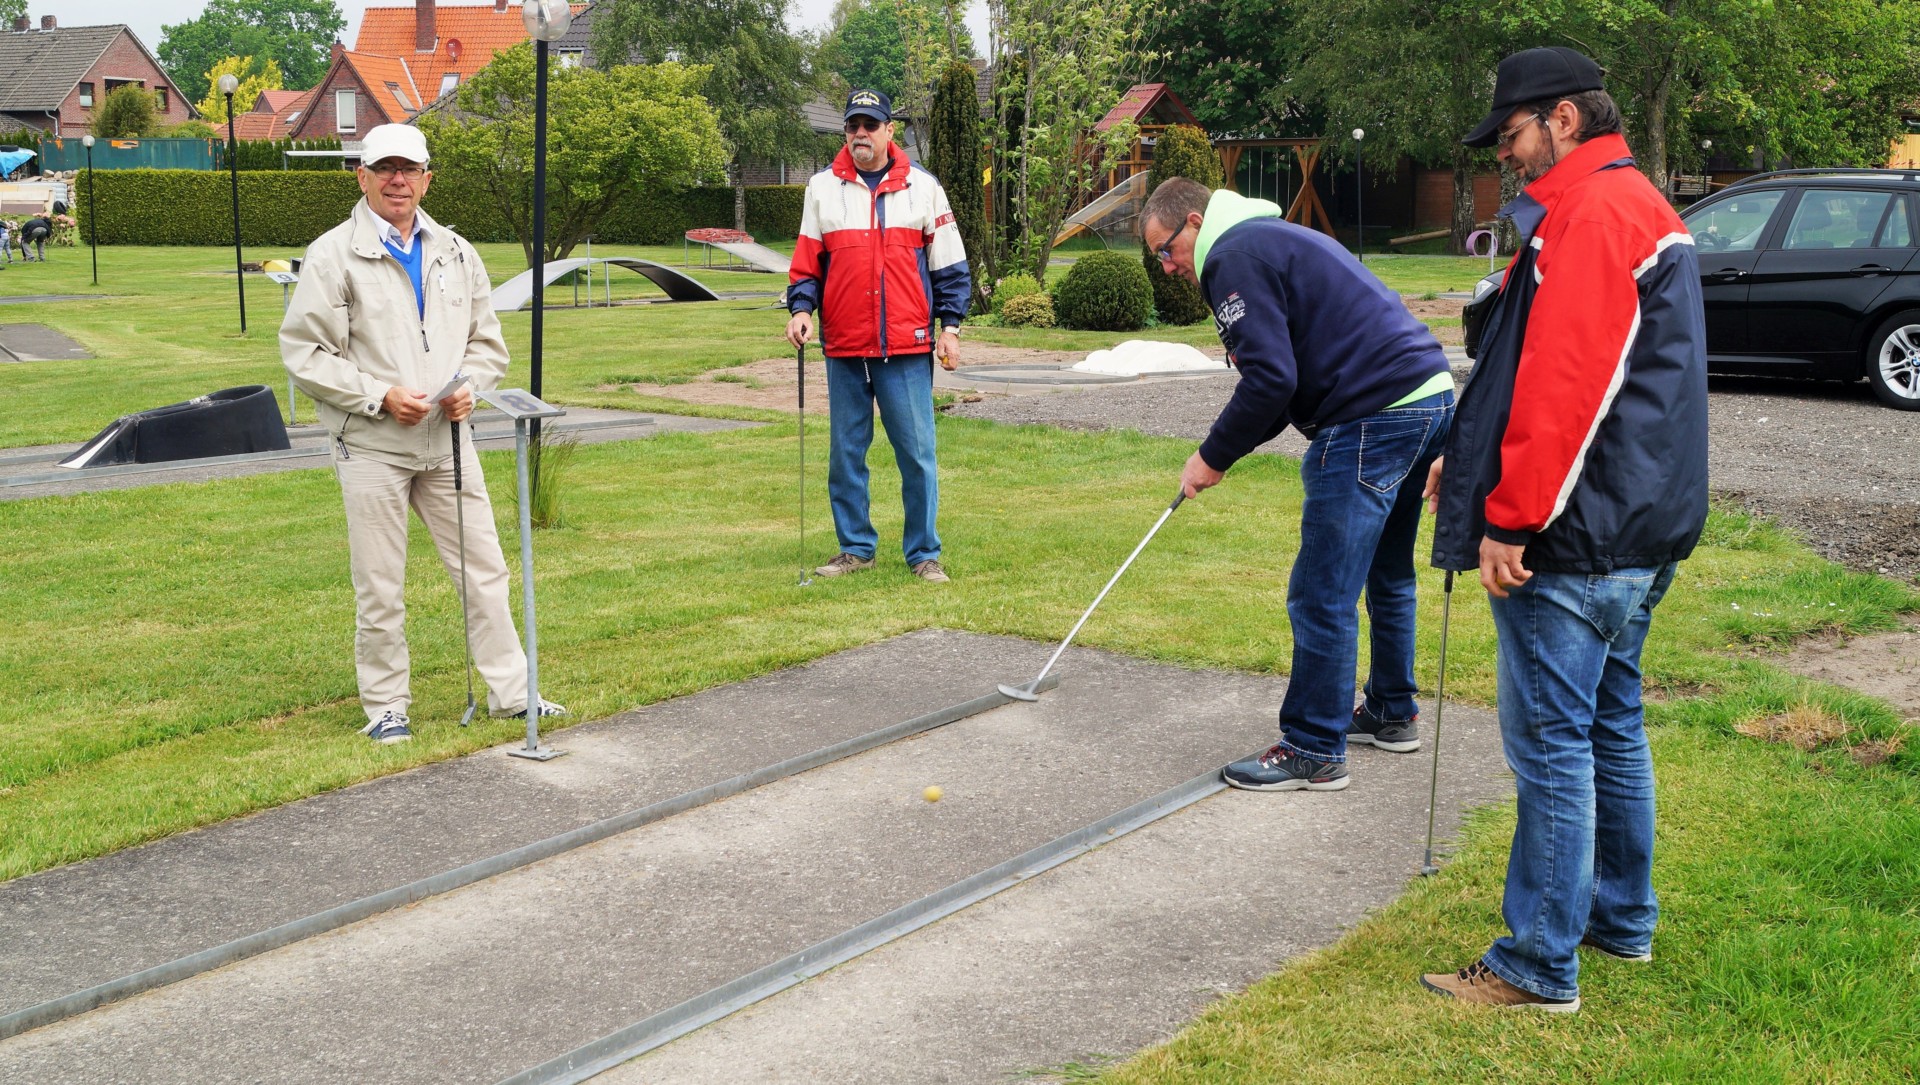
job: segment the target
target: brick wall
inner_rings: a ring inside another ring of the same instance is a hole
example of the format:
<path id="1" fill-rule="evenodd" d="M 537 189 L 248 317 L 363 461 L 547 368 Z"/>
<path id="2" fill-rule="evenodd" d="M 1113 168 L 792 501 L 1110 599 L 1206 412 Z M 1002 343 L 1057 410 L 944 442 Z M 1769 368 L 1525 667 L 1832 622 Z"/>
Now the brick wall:
<path id="1" fill-rule="evenodd" d="M 744 168 L 745 184 L 749 186 L 782 185 L 801 185 L 806 183 L 811 176 L 830 165 L 829 161 L 810 159 L 787 162 L 783 177 L 781 163 L 777 161 L 750 160 Z"/>
<path id="2" fill-rule="evenodd" d="M 387 118 L 379 111 L 371 94 L 350 66 L 338 63 L 322 83 L 289 135 L 293 139 L 313 139 L 337 136 L 347 143 L 357 141 L 374 126 L 387 122 Z M 352 89 L 355 93 L 355 131 L 348 133 L 339 132 L 337 110 L 338 99 L 337 91 Z"/>
<path id="3" fill-rule="evenodd" d="M 1427 168 L 1417 170 L 1414 221 L 1415 229 L 1437 229 L 1450 227 L 1453 201 L 1453 176 L 1451 170 Z M 1500 179 L 1497 172 L 1487 172 L 1474 176 L 1475 222 L 1492 221 L 1500 206 Z"/>
<path id="4" fill-rule="evenodd" d="M 165 111 L 156 110 L 156 120 L 163 125 L 175 125 L 191 118 L 191 106 L 131 35 L 122 33 L 102 55 L 100 60 L 82 81 L 92 83 L 94 109 L 103 104 L 110 81 L 143 81 L 148 90 L 166 89 L 167 107 Z M 68 136 L 83 135 L 90 125 L 93 109 L 81 106 L 79 90 L 76 86 L 59 109 L 59 133 Z"/>

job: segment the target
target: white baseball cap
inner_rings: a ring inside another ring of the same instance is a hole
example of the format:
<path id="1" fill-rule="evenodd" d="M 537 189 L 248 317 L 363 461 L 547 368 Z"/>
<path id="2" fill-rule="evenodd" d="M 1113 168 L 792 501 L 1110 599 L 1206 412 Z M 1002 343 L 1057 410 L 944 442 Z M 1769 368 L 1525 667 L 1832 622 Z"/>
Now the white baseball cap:
<path id="1" fill-rule="evenodd" d="M 427 145 L 423 133 L 417 128 L 408 124 L 388 123 L 370 129 L 361 144 L 360 159 L 363 165 L 370 166 L 388 158 L 396 158 L 425 165 L 429 160 Z"/>

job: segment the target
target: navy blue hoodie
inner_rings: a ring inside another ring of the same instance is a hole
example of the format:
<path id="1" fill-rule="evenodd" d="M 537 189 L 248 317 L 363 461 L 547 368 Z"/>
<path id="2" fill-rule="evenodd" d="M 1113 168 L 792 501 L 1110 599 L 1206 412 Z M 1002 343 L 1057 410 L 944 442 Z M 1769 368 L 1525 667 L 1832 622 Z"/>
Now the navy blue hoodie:
<path id="1" fill-rule="evenodd" d="M 1242 378 L 1198 452 L 1207 465 L 1222 471 L 1291 424 L 1310 438 L 1325 426 L 1358 420 L 1396 403 L 1448 369 L 1441 345 L 1395 294 L 1364 269 L 1352 255 L 1324 234 L 1281 220 L 1278 205 L 1220 190 L 1211 197 L 1195 248 L 1195 265 L 1221 340 Z"/>

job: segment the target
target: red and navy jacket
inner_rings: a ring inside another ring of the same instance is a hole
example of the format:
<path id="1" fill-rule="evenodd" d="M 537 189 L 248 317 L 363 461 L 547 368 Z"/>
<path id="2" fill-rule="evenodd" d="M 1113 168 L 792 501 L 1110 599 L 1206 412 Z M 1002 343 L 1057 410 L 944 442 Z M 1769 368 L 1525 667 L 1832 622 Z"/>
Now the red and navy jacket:
<path id="1" fill-rule="evenodd" d="M 824 352 L 831 357 L 883 357 L 930 354 L 937 334 L 935 325 L 958 325 L 966 317 L 972 282 L 960 234 L 943 188 L 932 174 L 910 162 L 901 152 L 893 154 L 891 167 L 875 190 L 862 181 L 849 152 L 843 147 L 829 168 L 814 175 L 807 184 L 800 231 L 790 271 L 788 306 L 791 312 L 816 312 Z"/>
<path id="2" fill-rule="evenodd" d="M 1524 564 L 1531 570 L 1590 574 L 1676 562 L 1692 553 L 1707 513 L 1707 404 L 1704 313 L 1693 238 L 1665 199 L 1636 168 L 1623 138 L 1610 134 L 1582 143 L 1504 208 L 1526 242 L 1509 266 L 1482 335 L 1481 355 L 1460 397 L 1448 443 L 1435 526 L 1433 565 L 1447 570 L 1478 569 L 1481 537 L 1525 547 Z"/>

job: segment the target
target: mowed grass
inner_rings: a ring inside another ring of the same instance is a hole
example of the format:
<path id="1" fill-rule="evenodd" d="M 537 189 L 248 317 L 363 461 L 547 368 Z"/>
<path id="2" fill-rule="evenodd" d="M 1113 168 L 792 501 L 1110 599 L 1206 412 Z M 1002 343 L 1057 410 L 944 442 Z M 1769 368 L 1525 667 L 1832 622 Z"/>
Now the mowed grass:
<path id="1" fill-rule="evenodd" d="M 283 398 L 287 387 L 277 348 L 283 290 L 256 274 L 246 276 L 248 332 L 241 334 L 231 249 L 111 246 L 100 249 L 100 286 L 92 286 L 89 254 L 85 248 L 55 249 L 48 264 L 18 265 L 0 277 L 0 297 L 34 294 L 95 295 L 97 300 L 0 305 L 0 323 L 44 323 L 72 337 L 96 356 L 92 359 L 8 366 L 0 385 L 9 395 L 9 410 L 0 414 L 0 449 L 82 441 L 119 416 L 233 386 L 263 383 Z M 557 284 L 546 291 L 550 309 L 544 318 L 542 392 L 552 401 L 578 405 L 656 408 L 618 385 L 683 379 L 768 358 L 792 358 L 784 337 L 785 314 L 771 296 L 706 303 L 574 308 L 575 287 Z M 1158 327 L 1122 336 L 1100 333 L 984 327 L 970 330 L 965 340 L 1049 350 L 1092 351 L 1126 338 L 1153 338 L 1216 347 L 1210 322 L 1186 327 Z M 1422 294 L 1433 280 L 1460 278 L 1458 259 L 1437 257 L 1370 261 L 1367 266 L 1400 292 Z M 696 247 L 685 271 L 717 292 L 777 294 L 786 284 L 778 274 L 706 269 Z M 519 312 L 500 317 L 513 362 L 507 384 L 530 386 L 530 313 Z M 521 272 L 526 258 L 517 243 L 478 246 L 496 285 Z M 684 257 L 679 246 L 596 246 L 595 256 L 627 255 L 679 267 Z M 631 271 L 615 270 L 610 278 L 616 303 L 665 295 Z M 300 249 L 247 248 L 249 261 L 298 257 Z M 315 406 L 302 396 L 296 417 L 311 423 Z M 603 300 L 606 278 L 595 278 L 590 293 Z M 791 253 L 791 241 L 771 246 Z M 707 411 L 752 417 L 753 412 Z"/>

